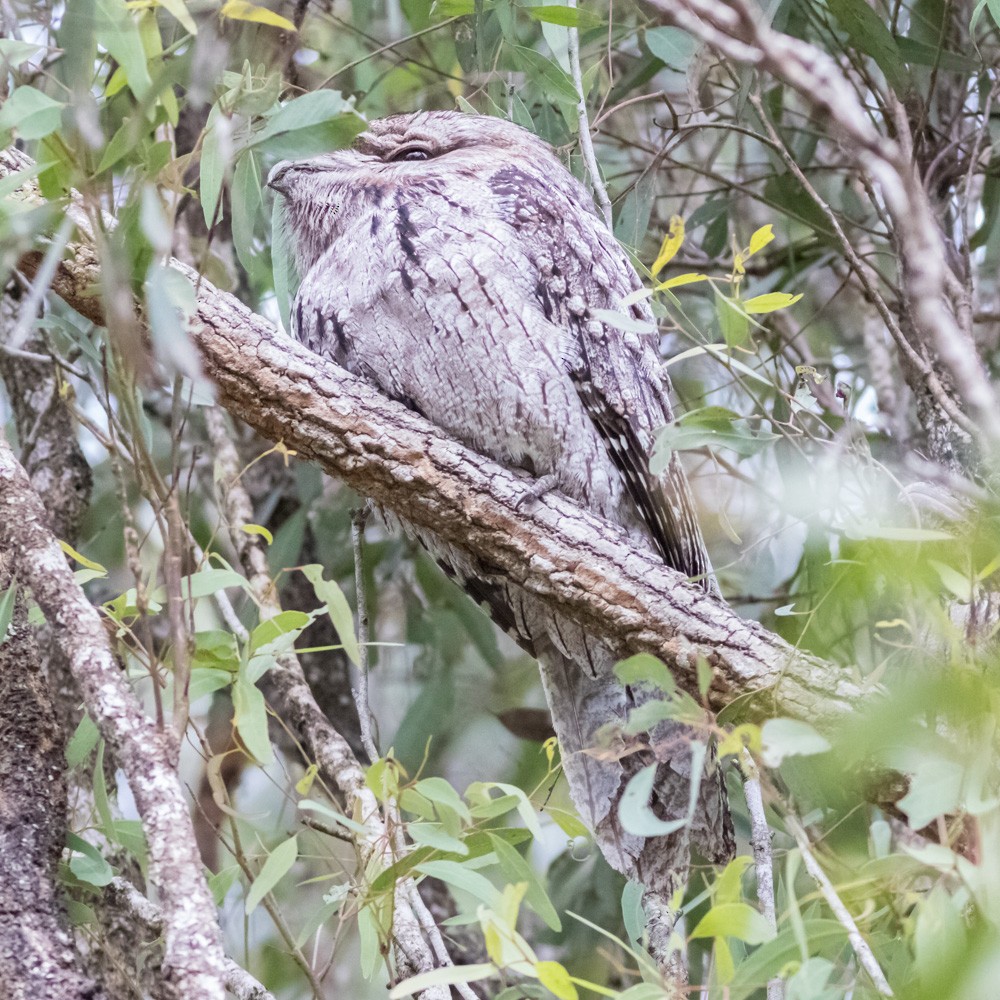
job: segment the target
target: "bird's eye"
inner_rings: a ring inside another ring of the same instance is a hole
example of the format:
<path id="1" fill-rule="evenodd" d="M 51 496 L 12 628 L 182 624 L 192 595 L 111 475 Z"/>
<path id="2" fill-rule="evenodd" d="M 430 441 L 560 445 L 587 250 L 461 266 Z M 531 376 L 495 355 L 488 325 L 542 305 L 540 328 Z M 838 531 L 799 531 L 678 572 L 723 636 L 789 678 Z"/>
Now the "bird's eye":
<path id="1" fill-rule="evenodd" d="M 392 154 L 389 158 L 389 162 L 404 161 L 419 161 L 428 160 L 431 154 L 427 149 L 420 147 L 405 147 Z"/>

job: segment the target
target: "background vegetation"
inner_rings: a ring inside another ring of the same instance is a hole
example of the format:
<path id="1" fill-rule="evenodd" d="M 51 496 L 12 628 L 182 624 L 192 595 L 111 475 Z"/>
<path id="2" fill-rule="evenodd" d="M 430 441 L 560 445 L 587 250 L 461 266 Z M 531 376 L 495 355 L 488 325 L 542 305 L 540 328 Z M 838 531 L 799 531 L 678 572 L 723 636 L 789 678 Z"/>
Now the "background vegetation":
<path id="1" fill-rule="evenodd" d="M 723 590 L 736 609 L 875 691 L 835 733 L 797 721 L 743 722 L 739 698 L 717 721 L 742 853 L 724 872 L 696 864 L 680 924 L 692 983 L 713 999 L 784 995 L 789 1000 L 874 996 L 880 991 L 836 905 L 848 910 L 895 993 L 917 998 L 992 996 L 1000 973 L 1000 899 L 995 586 L 1000 557 L 991 390 L 1000 332 L 1000 31 L 995 0 L 777 0 L 763 5 L 678 3 L 538 4 L 508 0 L 304 0 L 267 9 L 236 0 L 80 0 L 56 6 L 2 3 L 0 146 L 17 144 L 34 158 L 44 205 L 24 203 L 14 180 L 0 180 L 0 267 L 7 285 L 1 354 L 8 436 L 29 466 L 45 416 L 61 409 L 94 481 L 84 509 L 57 530 L 150 715 L 184 733 L 180 765 L 229 954 L 278 997 L 383 996 L 395 876 L 420 874 L 454 960 L 504 966 L 485 986 L 498 997 L 664 996 L 644 950 L 640 892 L 609 870 L 573 814 L 547 734 L 536 670 L 411 542 L 361 515 L 363 499 L 217 411 L 182 318 L 193 315 L 197 287 L 168 260 L 174 256 L 276 323 L 284 321 L 295 280 L 262 183 L 272 163 L 346 145 L 368 120 L 392 112 L 454 107 L 510 118 L 546 138 L 585 180 L 569 41 L 578 34 L 583 92 L 615 231 L 647 278 L 682 416 L 660 445 L 685 450 Z M 122 939 L 122 903 L 106 889 L 115 875 L 142 885 L 148 850 L 133 804 L 95 725 L 71 689 L 60 697 L 71 805 L 59 875 L 80 960 L 112 997 L 159 995 L 157 946 Z M 319 703 L 364 759 L 353 685 L 365 659 L 378 754 L 367 785 L 404 825 L 394 866 L 356 867 L 357 815 L 345 814 L 269 696 L 269 671 L 293 642 Z M 75 189 L 98 239 L 104 325 L 96 326 L 47 288 L 74 232 L 64 206 Z M 761 766 L 777 896 L 774 928 L 760 913 L 740 766 L 744 744 Z M 284 612 L 266 621 L 232 538 L 241 532 L 261 547 Z M 827 55 L 810 90 L 796 85 L 794 50 L 767 49 L 786 36 Z M 873 774 L 906 773 L 907 786 L 872 796 Z M 926 323 L 924 292 L 945 309 L 955 328 Z M 705 720 L 702 707 L 666 687 L 676 713 Z M 0 635 L 13 617 L 16 581 L 0 593 Z M 246 491 L 253 517 L 233 524 L 232 492 Z M 17 263 L 30 252 L 42 261 L 34 283 L 20 278 Z M 173 693 L 176 670 L 190 671 L 190 704 Z M 366 606 L 367 653 L 351 615 Z M 933 240 L 920 242 L 922 213 L 933 222 Z M 888 176 L 896 149 L 910 173 Z M 844 107 L 857 108 L 856 132 L 844 126 Z M 894 202 L 893 176 L 912 184 Z"/>

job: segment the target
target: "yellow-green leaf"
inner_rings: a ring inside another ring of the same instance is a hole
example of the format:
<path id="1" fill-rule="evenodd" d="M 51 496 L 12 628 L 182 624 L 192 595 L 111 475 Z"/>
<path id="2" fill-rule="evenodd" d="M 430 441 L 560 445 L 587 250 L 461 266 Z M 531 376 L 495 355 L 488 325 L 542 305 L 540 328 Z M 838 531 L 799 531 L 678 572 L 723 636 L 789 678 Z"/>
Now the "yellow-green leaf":
<path id="1" fill-rule="evenodd" d="M 718 743 L 717 752 L 719 757 L 741 753 L 745 746 L 752 750 L 759 753 L 761 746 L 761 734 L 760 727 L 752 723 L 744 723 L 737 726 L 732 730 Z"/>
<path id="2" fill-rule="evenodd" d="M 749 314 L 759 314 L 768 313 L 788 307 L 801 299 L 803 294 L 794 295 L 780 292 L 773 292 L 754 297 L 741 303 L 743 310 Z"/>
<path id="3" fill-rule="evenodd" d="M 318 766 L 312 763 L 303 775 L 295 785 L 295 789 L 297 793 L 307 797 L 318 773 Z"/>
<path id="4" fill-rule="evenodd" d="M 755 231 L 751 237 L 748 250 L 746 257 L 753 255 L 774 240 L 773 228 L 773 224 L 768 224 Z"/>
<path id="5" fill-rule="evenodd" d="M 670 221 L 668 234 L 665 236 L 658 255 L 652 267 L 651 272 L 654 278 L 674 257 L 683 243 L 685 235 L 685 229 L 683 219 L 679 216 L 673 216 Z"/>
<path id="6" fill-rule="evenodd" d="M 709 280 L 709 276 L 699 273 L 689 272 L 667 280 L 657 285 L 655 290 L 660 291 L 703 281 Z"/>
<path id="7" fill-rule="evenodd" d="M 563 965 L 554 961 L 540 961 L 535 963 L 534 970 L 541 984 L 561 1000 L 578 1000 L 578 993 L 567 971 Z"/>
<path id="8" fill-rule="evenodd" d="M 269 546 L 273 541 L 273 535 L 267 528 L 257 524 L 248 523 L 241 526 L 241 530 L 245 533 L 252 535 L 263 537 Z"/>
<path id="9" fill-rule="evenodd" d="M 81 554 L 65 541 L 60 540 L 59 545 L 63 552 L 85 567 L 99 573 L 103 576 L 107 576 L 107 571 L 105 567 L 100 564 L 89 559 Z"/>
<path id="10" fill-rule="evenodd" d="M 292 22 L 268 9 L 254 5 L 246 0 L 227 0 L 219 12 L 222 17 L 237 20 L 259 23 L 279 28 L 284 31 L 295 32 L 296 28 Z"/>

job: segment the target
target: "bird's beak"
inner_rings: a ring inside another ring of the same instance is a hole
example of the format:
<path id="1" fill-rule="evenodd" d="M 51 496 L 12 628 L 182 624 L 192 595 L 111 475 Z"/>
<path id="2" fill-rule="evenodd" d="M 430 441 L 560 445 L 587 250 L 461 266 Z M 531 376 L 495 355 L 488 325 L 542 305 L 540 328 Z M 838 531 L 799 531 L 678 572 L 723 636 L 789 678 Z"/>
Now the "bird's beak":
<path id="1" fill-rule="evenodd" d="M 267 179 L 266 185 L 280 194 L 287 196 L 288 192 L 288 187 L 289 175 L 295 164 L 291 161 L 288 160 L 280 162 L 273 167 L 270 172 Z"/>

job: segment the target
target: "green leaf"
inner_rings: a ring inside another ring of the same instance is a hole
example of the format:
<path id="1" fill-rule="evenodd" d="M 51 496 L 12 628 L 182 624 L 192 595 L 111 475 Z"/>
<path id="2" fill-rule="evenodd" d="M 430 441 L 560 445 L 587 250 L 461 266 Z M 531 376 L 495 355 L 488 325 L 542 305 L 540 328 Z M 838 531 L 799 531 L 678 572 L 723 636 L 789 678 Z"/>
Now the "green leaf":
<path id="1" fill-rule="evenodd" d="M 645 41 L 651 53 L 663 63 L 675 69 L 685 70 L 698 45 L 698 41 L 684 29 L 673 27 L 660 27 L 647 30 L 645 34 Z"/>
<path id="2" fill-rule="evenodd" d="M 237 881 L 242 871 L 240 864 L 233 864 L 208 877 L 207 882 L 216 906 L 221 906 L 233 884 Z"/>
<path id="3" fill-rule="evenodd" d="M 69 863 L 70 870 L 81 881 L 100 888 L 109 884 L 114 877 L 115 871 L 96 847 L 75 834 L 68 832 L 66 844 L 71 851 L 75 852 Z"/>
<path id="4" fill-rule="evenodd" d="M 764 724 L 761 731 L 763 762 L 770 767 L 778 767 L 785 757 L 794 756 L 808 756 L 826 752 L 831 749 L 831 744 L 809 724 L 798 720 L 786 718 L 768 719 Z"/>
<path id="5" fill-rule="evenodd" d="M 406 997 L 419 994 L 431 987 L 474 982 L 493 976 L 498 972 L 497 967 L 490 962 L 480 964 L 447 966 L 409 978 L 395 986 L 389 993 L 389 1000 L 402 1000 Z"/>
<path id="6" fill-rule="evenodd" d="M 28 141 L 40 139 L 59 129 L 64 105 L 33 87 L 19 85 L 0 107 L 0 132 L 10 129 L 21 139 Z"/>
<path id="7" fill-rule="evenodd" d="M 158 4 L 170 13 L 182 26 L 187 31 L 192 35 L 197 35 L 198 31 L 196 23 L 187 9 L 186 0 L 157 0 Z"/>
<path id="8" fill-rule="evenodd" d="M 901 55 L 907 63 L 933 67 L 936 66 L 942 69 L 960 73 L 977 73 L 981 67 L 980 61 L 940 47 L 903 36 L 895 35 L 894 39 Z"/>
<path id="9" fill-rule="evenodd" d="M 505 878 L 512 884 L 522 882 L 527 883 L 527 890 L 524 897 L 525 901 L 552 930 L 557 932 L 561 931 L 561 921 L 546 891 L 533 869 L 515 848 L 499 837 L 491 836 L 491 840 Z"/>
<path id="10" fill-rule="evenodd" d="M 609 309 L 594 309 L 589 311 L 593 317 L 610 326 L 628 332 L 643 334 L 653 334 L 658 330 L 655 323 L 639 319 L 625 313 Z"/>
<path id="11" fill-rule="evenodd" d="M 481 902 L 493 908 L 500 904 L 500 894 L 488 879 L 461 863 L 447 860 L 430 860 L 414 866 L 416 871 L 438 879 L 453 887 L 468 893 Z"/>
<path id="12" fill-rule="evenodd" d="M 210 115 L 202 144 L 200 161 L 199 194 L 206 226 L 211 228 L 216 220 L 216 213 L 232 153 L 231 130 L 230 120 L 215 107 Z"/>
<path id="13" fill-rule="evenodd" d="M 579 7 L 571 7 L 559 5 L 546 5 L 524 8 L 530 17 L 538 21 L 583 30 L 589 30 L 600 27 L 605 23 L 601 18 L 591 12 Z"/>
<path id="14" fill-rule="evenodd" d="M 84 714 L 66 745 L 65 753 L 68 766 L 72 768 L 83 764 L 94 750 L 100 738 L 99 730 L 89 715 Z"/>
<path id="15" fill-rule="evenodd" d="M 251 271 L 254 249 L 254 237 L 258 213 L 263 209 L 263 199 L 259 164 L 255 152 L 247 151 L 237 161 L 233 177 L 231 193 L 231 207 L 233 238 L 233 244 L 240 262 L 247 271 Z"/>
<path id="16" fill-rule="evenodd" d="M 729 1000 L 749 1000 L 750 996 L 758 995 L 762 984 L 778 974 L 789 963 L 801 959 L 802 953 L 793 928 L 786 928 L 775 938 L 762 945 L 738 965 L 733 981 L 729 985 Z M 824 953 L 835 955 L 845 946 L 847 938 L 846 931 L 836 920 L 814 919 L 803 920 L 803 935 L 812 954 Z"/>
<path id="17" fill-rule="evenodd" d="M 107 50 L 123 69 L 130 88 L 137 99 L 142 100 L 152 87 L 146 55 L 137 21 L 126 7 L 124 0 L 96 0 L 95 7 L 96 22 L 95 27 L 97 42 Z"/>
<path id="18" fill-rule="evenodd" d="M 296 610 L 288 610 L 279 613 L 273 617 L 262 622 L 253 630 L 250 637 L 249 648 L 254 653 L 262 651 L 266 646 L 272 654 L 283 651 L 291 646 L 301 633 L 314 620 L 312 615 Z M 271 648 L 277 643 L 281 647 L 277 649 Z M 280 642 L 290 637 L 290 642 Z"/>
<path id="19" fill-rule="evenodd" d="M 726 296 L 716 290 L 716 314 L 721 333 L 728 347 L 739 347 L 746 343 L 749 337 L 750 323 L 748 316 L 740 304 Z"/>
<path id="20" fill-rule="evenodd" d="M 194 600 L 213 595 L 219 591 L 235 587 L 239 587 L 248 593 L 252 592 L 247 580 L 240 574 L 233 570 L 218 568 L 207 568 L 197 573 L 181 578 L 180 589 L 181 598 Z M 165 586 L 159 586 L 150 596 L 153 601 L 162 604 L 167 601 L 167 592 Z"/>
<path id="21" fill-rule="evenodd" d="M 865 0 L 828 0 L 828 6 L 841 28 L 848 36 L 851 45 L 874 60 L 884 74 L 889 85 L 901 95 L 911 87 L 909 74 L 895 40 L 882 16 L 872 9 Z"/>
<path id="22" fill-rule="evenodd" d="M 273 751 L 269 738 L 267 712 L 263 695 L 257 686 L 238 676 L 232 687 L 232 694 L 234 713 L 234 723 L 241 740 L 249 753 L 262 765 L 269 765 L 274 759 Z"/>
<path id="23" fill-rule="evenodd" d="M 659 765 L 654 763 L 643 768 L 630 779 L 622 795 L 619 806 L 619 816 L 625 831 L 640 836 L 660 836 L 675 832 L 689 824 L 694 813 L 702 772 L 702 766 L 707 749 L 704 743 L 691 741 L 691 779 L 689 785 L 689 800 L 687 812 L 684 816 L 668 821 L 660 819 L 653 811 L 650 805 L 650 799 Z"/>
<path id="24" fill-rule="evenodd" d="M 666 280 L 656 285 L 656 291 L 663 291 L 692 284 L 710 280 L 709 276 L 704 274 L 693 272 L 688 272 Z"/>
<path id="25" fill-rule="evenodd" d="M 566 101 L 575 104 L 580 100 L 571 78 L 553 61 L 533 50 L 522 46 L 513 46 L 516 61 L 539 85 L 548 98 Z"/>
<path id="26" fill-rule="evenodd" d="M 17 586 L 16 581 L 13 581 L 0 597 L 0 645 L 3 645 L 7 637 L 8 630 L 12 622 L 17 593 Z"/>
<path id="27" fill-rule="evenodd" d="M 298 857 L 297 836 L 293 835 L 275 848 L 268 857 L 251 886 L 246 898 L 245 911 L 248 916 L 252 913 L 263 899 L 289 871 Z"/>
<path id="28" fill-rule="evenodd" d="M 769 431 L 759 430 L 755 432 L 747 420 L 736 413 L 723 407 L 707 407 L 685 413 L 682 418 L 664 428 L 658 436 L 650 462 L 650 471 L 657 476 L 665 470 L 674 451 L 692 450 L 706 447 L 730 449 L 742 457 L 753 456 L 765 450 L 778 440 L 779 435 Z"/>
<path id="29" fill-rule="evenodd" d="M 323 567 L 315 564 L 299 567 L 313 586 L 317 598 L 325 603 L 326 609 L 337 632 L 346 653 L 355 665 L 360 666 L 361 662 L 360 649 L 354 629 L 353 613 L 339 585 L 334 581 L 323 580 Z"/>
<path id="30" fill-rule="evenodd" d="M 264 127 L 254 134 L 249 144 L 249 149 L 260 145 L 271 139 L 287 133 L 323 123 L 349 112 L 361 124 L 361 120 L 353 108 L 353 100 L 345 100 L 340 91 L 323 89 L 311 92 L 288 101 L 266 117 Z"/>
<path id="31" fill-rule="evenodd" d="M 1 38 L 0 43 L 0 58 L 10 65 L 15 67 L 32 59 L 37 54 L 47 50 L 47 45 L 8 38 Z"/>
<path id="32" fill-rule="evenodd" d="M 463 841 L 447 833 L 439 822 L 412 822 L 407 825 L 407 831 L 415 844 L 467 857 L 469 850 Z"/>
<path id="33" fill-rule="evenodd" d="M 691 933 L 691 938 L 722 937 L 733 937 L 751 944 L 762 944 L 775 938 L 775 932 L 761 913 L 745 903 L 725 903 L 711 907 Z"/>
<path id="34" fill-rule="evenodd" d="M 647 653 L 639 653 L 621 661 L 615 665 L 614 671 L 619 680 L 624 684 L 646 683 L 667 694 L 673 694 L 676 690 L 676 684 L 669 670 L 661 660 Z"/>
<path id="35" fill-rule="evenodd" d="M 467 805 L 462 800 L 457 791 L 445 779 L 438 777 L 431 777 L 417 781 L 413 788 L 416 792 L 431 801 L 457 814 L 466 821 L 471 821 L 471 814 Z"/>
<path id="36" fill-rule="evenodd" d="M 227 670 L 223 670 L 199 667 L 195 667 L 191 671 L 188 696 L 189 701 L 192 705 L 199 699 L 227 687 L 234 682 L 233 674 Z"/>

